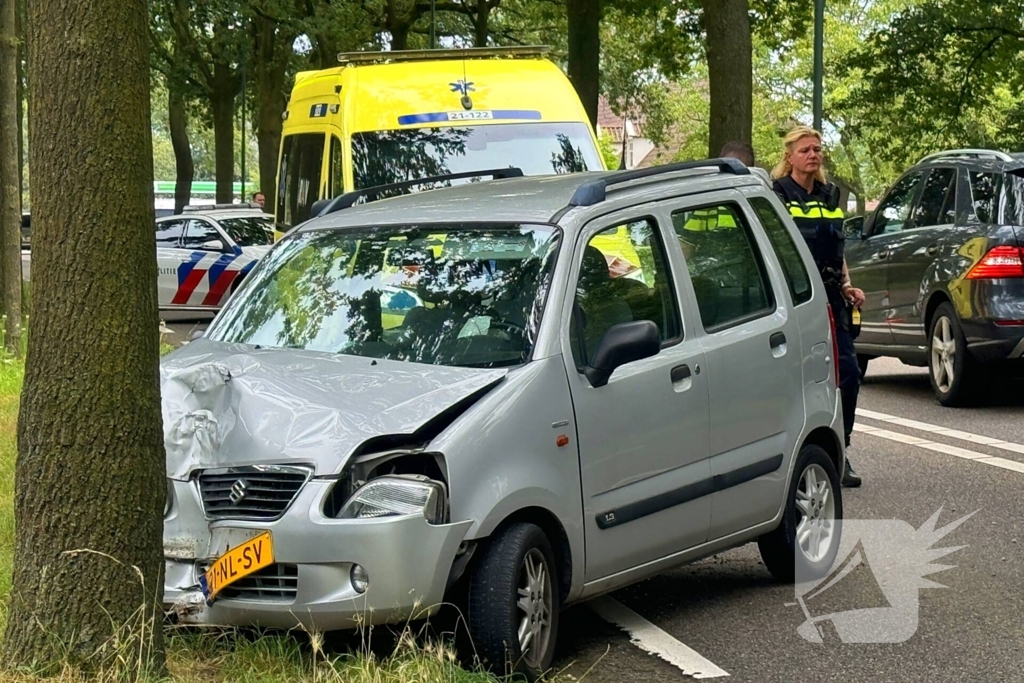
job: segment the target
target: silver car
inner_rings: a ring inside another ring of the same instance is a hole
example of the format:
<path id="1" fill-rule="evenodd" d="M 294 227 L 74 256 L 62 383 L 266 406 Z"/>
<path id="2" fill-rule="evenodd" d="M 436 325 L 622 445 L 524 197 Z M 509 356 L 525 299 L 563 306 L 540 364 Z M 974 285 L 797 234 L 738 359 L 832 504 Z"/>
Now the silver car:
<path id="1" fill-rule="evenodd" d="M 823 286 L 804 243 L 774 193 L 733 159 L 633 171 L 482 182 L 370 202 L 323 215 L 294 230 L 261 261 L 202 338 L 166 357 L 161 369 L 169 493 L 165 519 L 166 605 L 182 622 L 331 630 L 426 617 L 457 592 L 468 596 L 464 606 L 476 653 L 500 668 L 506 661 L 533 678 L 552 663 L 560 608 L 741 544 L 757 541 L 769 572 L 789 582 L 799 570 L 825 571 L 838 550 L 844 454 L 833 339 Z"/>

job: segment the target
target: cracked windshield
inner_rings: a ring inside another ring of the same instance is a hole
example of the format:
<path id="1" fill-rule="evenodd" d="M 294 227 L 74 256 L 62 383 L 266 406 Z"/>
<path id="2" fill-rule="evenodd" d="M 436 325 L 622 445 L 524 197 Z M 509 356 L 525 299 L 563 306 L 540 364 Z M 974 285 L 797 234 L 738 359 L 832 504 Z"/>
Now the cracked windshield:
<path id="1" fill-rule="evenodd" d="M 477 367 L 494 367 L 520 364 L 529 358 L 558 243 L 558 232 L 551 228 L 529 226 L 433 227 L 401 227 L 298 235 L 275 252 L 255 277 L 248 296 L 236 299 L 209 335 L 211 339 L 263 346 L 294 348 L 430 364 Z"/>

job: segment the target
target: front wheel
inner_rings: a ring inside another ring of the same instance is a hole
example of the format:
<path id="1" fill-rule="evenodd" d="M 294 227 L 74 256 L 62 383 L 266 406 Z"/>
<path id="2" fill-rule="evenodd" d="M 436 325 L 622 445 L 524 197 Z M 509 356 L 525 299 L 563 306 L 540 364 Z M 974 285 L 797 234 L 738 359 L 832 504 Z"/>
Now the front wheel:
<path id="1" fill-rule="evenodd" d="M 816 445 L 806 445 L 799 452 L 781 523 L 775 530 L 758 539 L 759 550 L 766 567 L 777 580 L 791 584 L 796 578 L 807 579 L 823 576 L 829 571 L 838 553 L 843 515 L 842 497 L 839 476 L 831 459 L 824 449 Z"/>
<path id="2" fill-rule="evenodd" d="M 979 369 L 966 349 L 966 342 L 958 318 L 952 305 L 947 302 L 940 305 L 936 311 L 930 326 L 928 359 L 929 375 L 934 394 L 942 405 L 951 407 L 968 405 L 975 399 Z"/>
<path id="3" fill-rule="evenodd" d="M 549 669 L 554 658 L 560 603 L 557 575 L 553 552 L 546 534 L 537 525 L 521 523 L 508 526 L 492 538 L 474 570 L 469 584 L 468 625 L 474 648 L 488 666 L 504 672 L 520 673 L 532 681 L 538 679 Z"/>

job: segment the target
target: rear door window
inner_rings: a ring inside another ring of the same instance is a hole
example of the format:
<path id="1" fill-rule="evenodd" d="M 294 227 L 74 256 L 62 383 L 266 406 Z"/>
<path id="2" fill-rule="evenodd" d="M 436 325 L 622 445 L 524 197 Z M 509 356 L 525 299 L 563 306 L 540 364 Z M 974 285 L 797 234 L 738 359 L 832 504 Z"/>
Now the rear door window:
<path id="1" fill-rule="evenodd" d="M 969 175 L 972 203 L 972 208 L 975 219 L 979 222 L 986 224 L 992 223 L 997 220 L 998 215 L 1001 174 L 996 173 L 971 171 Z"/>
<path id="2" fill-rule="evenodd" d="M 213 225 L 206 220 L 192 219 L 188 223 L 183 242 L 184 248 L 189 249 L 220 251 L 223 247 L 223 240 L 221 235 Z M 211 242 L 221 242 L 220 248 L 215 249 L 206 245 Z"/>
<path id="3" fill-rule="evenodd" d="M 283 232 L 309 219 L 312 205 L 318 198 L 320 187 L 325 141 L 325 133 L 305 133 L 285 137 L 282 150 L 276 213 L 276 218 L 279 230 Z"/>
<path id="4" fill-rule="evenodd" d="M 941 225 L 948 225 L 954 223 L 955 205 L 955 183 L 956 173 L 954 169 L 941 168 L 931 170 L 925 183 L 919 200 L 913 211 L 913 227 L 927 227 Z"/>
<path id="5" fill-rule="evenodd" d="M 750 202 L 777 255 L 795 305 L 801 304 L 810 300 L 812 295 L 811 282 L 808 272 L 794 240 L 782 219 L 769 201 L 762 197 L 752 197 Z"/>
<path id="6" fill-rule="evenodd" d="M 761 255 L 750 228 L 737 205 L 729 203 L 673 212 L 672 217 L 674 227 L 681 244 L 695 292 L 702 323 L 706 331 L 714 332 L 770 314 L 775 309 L 775 302 Z"/>

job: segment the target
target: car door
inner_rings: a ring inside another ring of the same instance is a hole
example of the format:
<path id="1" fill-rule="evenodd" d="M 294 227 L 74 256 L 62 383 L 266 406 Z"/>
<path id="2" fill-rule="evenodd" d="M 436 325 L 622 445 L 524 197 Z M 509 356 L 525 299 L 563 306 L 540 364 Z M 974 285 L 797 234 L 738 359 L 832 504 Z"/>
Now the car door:
<path id="1" fill-rule="evenodd" d="M 189 252 L 182 249 L 181 241 L 188 219 L 176 218 L 156 221 L 156 243 L 158 274 L 158 303 L 160 308 L 170 307 L 180 287 L 182 275 L 187 277 L 188 264 L 190 263 Z"/>
<path id="2" fill-rule="evenodd" d="M 224 236 L 211 221 L 201 218 L 193 218 L 188 221 L 182 240 L 183 249 L 188 253 L 192 268 L 188 275 L 182 282 L 174 299 L 174 303 L 191 307 L 218 307 L 237 274 L 237 270 L 229 270 L 230 264 L 237 259 L 238 255 L 228 249 Z"/>
<path id="3" fill-rule="evenodd" d="M 892 316 L 888 276 L 891 249 L 902 239 L 902 234 L 919 191 L 923 175 L 920 171 L 914 171 L 898 180 L 864 223 L 864 232 L 860 240 L 847 239 L 845 250 L 846 258 L 852 284 L 865 292 L 865 303 L 862 309 L 861 333 L 857 340 L 857 346 L 892 346 L 894 339 L 888 323 Z"/>
<path id="4" fill-rule="evenodd" d="M 940 243 L 955 223 L 956 173 L 955 168 L 934 168 L 927 172 L 920 194 L 899 237 L 890 244 L 887 275 L 890 315 L 889 324 L 895 345 L 925 346 L 926 334 L 924 329 L 923 290 L 927 291 L 926 279 L 940 253 Z"/>
<path id="5" fill-rule="evenodd" d="M 700 196 L 697 206 L 694 198 L 666 204 L 683 252 L 706 361 L 706 373 L 710 402 L 710 466 L 713 479 L 712 514 L 708 539 L 720 538 L 771 519 L 778 510 L 787 484 L 787 472 L 781 465 L 795 451 L 804 420 L 801 338 L 796 313 L 783 293 L 786 287 L 772 248 L 746 201 L 736 192 L 723 192 Z M 697 215 L 718 213 L 717 229 L 696 233 L 689 229 Z"/>
<path id="6" fill-rule="evenodd" d="M 594 581 L 705 542 L 712 506 L 707 488 L 711 475 L 708 459 L 709 427 L 707 376 L 702 348 L 680 313 L 678 283 L 665 252 L 665 230 L 647 207 L 606 217 L 586 227 L 575 247 L 571 312 L 562 343 L 576 417 L 585 520 L 586 581 Z M 650 320 L 658 325 L 663 345 L 658 355 L 617 368 L 605 386 L 593 387 L 582 372 L 610 327 L 635 320 Z"/>

